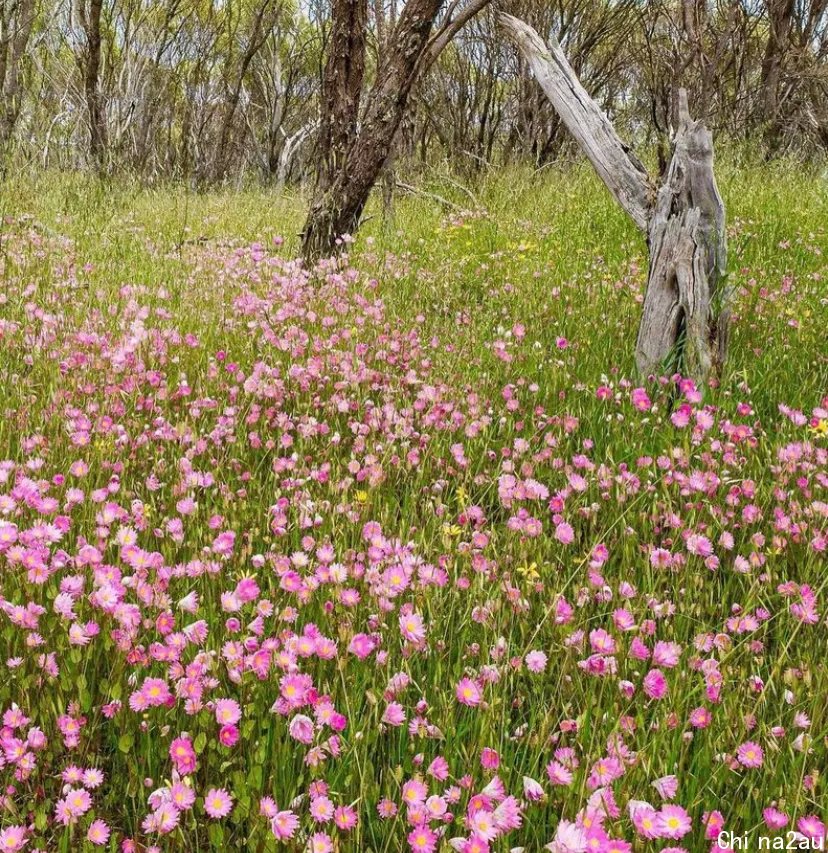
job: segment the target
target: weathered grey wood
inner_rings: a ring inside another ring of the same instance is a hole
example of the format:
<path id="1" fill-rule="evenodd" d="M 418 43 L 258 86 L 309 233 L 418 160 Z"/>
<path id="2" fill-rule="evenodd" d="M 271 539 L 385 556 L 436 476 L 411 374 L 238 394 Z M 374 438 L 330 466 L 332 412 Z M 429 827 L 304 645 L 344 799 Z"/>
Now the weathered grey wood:
<path id="1" fill-rule="evenodd" d="M 690 119 L 685 90 L 679 91 L 679 121 L 672 158 L 665 178 L 657 193 L 643 165 L 618 137 L 612 125 L 579 82 L 554 36 L 547 47 L 530 25 L 501 12 L 498 19 L 514 41 L 561 118 L 614 197 L 647 237 L 650 259 L 647 287 L 636 347 L 636 363 L 644 376 L 659 372 L 672 362 L 684 375 L 704 383 L 713 367 L 718 372 L 726 356 L 731 297 L 726 278 L 726 246 L 725 209 L 714 178 L 712 137 L 702 122 Z"/>
<path id="2" fill-rule="evenodd" d="M 608 189 L 641 230 L 646 233 L 649 219 L 649 211 L 655 197 L 655 189 L 643 165 L 619 137 L 610 121 L 584 89 L 568 62 L 558 40 L 550 36 L 548 47 L 535 30 L 524 22 L 506 13 L 499 13 L 498 20 L 512 39 L 531 68 L 535 77 L 569 131 L 574 137 Z"/>
<path id="3" fill-rule="evenodd" d="M 720 368 L 726 356 L 731 297 L 726 281 L 726 248 L 725 209 L 714 178 L 712 136 L 703 124 L 690 120 L 686 92 L 679 92 L 679 123 L 672 158 L 649 223 L 648 238 L 650 257 L 648 281 L 636 349 L 636 359 L 640 371 L 646 375 L 657 371 L 676 350 L 680 350 L 683 373 L 698 380 L 706 378 L 712 367 Z"/>

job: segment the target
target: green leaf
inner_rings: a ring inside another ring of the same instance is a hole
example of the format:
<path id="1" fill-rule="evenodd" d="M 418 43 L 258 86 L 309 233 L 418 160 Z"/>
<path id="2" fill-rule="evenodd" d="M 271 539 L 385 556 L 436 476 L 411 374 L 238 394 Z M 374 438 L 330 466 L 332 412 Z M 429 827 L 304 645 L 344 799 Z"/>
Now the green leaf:
<path id="1" fill-rule="evenodd" d="M 214 849 L 224 849 L 223 840 L 224 842 L 224 832 L 222 826 L 216 823 L 210 825 L 208 832 L 208 837 Z"/>

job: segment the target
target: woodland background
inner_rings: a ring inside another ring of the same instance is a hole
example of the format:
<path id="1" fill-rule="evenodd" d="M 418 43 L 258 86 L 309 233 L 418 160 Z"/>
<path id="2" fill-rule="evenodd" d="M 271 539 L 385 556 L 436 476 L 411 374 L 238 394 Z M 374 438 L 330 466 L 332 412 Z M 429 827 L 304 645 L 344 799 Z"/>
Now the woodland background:
<path id="1" fill-rule="evenodd" d="M 283 186 L 312 179 L 318 156 L 320 98 L 331 25 L 332 6 L 317 0 L 301 5 L 285 0 L 2 0 L 0 7 L 0 143 L 6 150 L 6 168 L 90 169 L 105 174 L 129 174 L 147 182 L 185 180 L 199 187 L 250 180 Z M 687 88 L 694 117 L 704 120 L 720 146 L 728 141 L 747 144 L 761 157 L 820 158 L 828 146 L 828 0 L 781 0 L 722 2 L 658 2 L 574 0 L 514 0 L 500 7 L 526 21 L 542 35 L 556 34 L 578 76 L 624 137 L 646 147 L 665 169 L 678 84 Z M 404 162 L 409 172 L 447 160 L 453 172 L 469 178 L 490 166 L 520 163 L 540 168 L 572 156 L 572 141 L 518 53 L 497 28 L 496 9 L 487 5 L 461 29 L 414 86 L 385 171 L 387 193 L 395 167 Z M 396 0 L 369 2 L 365 77 L 369 86 L 400 13 Z M 458 12 L 458 3 L 443 7 L 442 20 Z"/>

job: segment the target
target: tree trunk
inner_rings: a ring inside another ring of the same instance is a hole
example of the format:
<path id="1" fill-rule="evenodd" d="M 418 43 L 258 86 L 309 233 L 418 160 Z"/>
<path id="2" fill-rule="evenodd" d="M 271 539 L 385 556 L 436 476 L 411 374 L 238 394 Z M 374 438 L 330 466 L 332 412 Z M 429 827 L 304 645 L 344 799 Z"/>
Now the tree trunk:
<path id="1" fill-rule="evenodd" d="M 367 17 L 367 0 L 334 0 L 332 11 L 333 24 L 328 46 L 328 55 L 322 82 L 322 107 L 318 142 L 320 158 L 316 189 L 316 196 L 323 194 L 333 183 L 338 173 L 346 168 L 348 155 L 356 134 L 365 68 Z"/>
<path id="2" fill-rule="evenodd" d="M 22 98 L 21 77 L 24 60 L 36 12 L 34 0 L 0 0 L 0 156 L 4 153 L 13 136 L 15 126 L 20 113 Z"/>
<path id="3" fill-rule="evenodd" d="M 648 221 L 649 275 L 636 348 L 636 359 L 640 371 L 647 376 L 673 360 L 675 368 L 697 380 L 705 380 L 713 367 L 719 372 L 727 353 L 730 296 L 726 281 L 726 248 L 725 209 L 714 178 L 712 137 L 702 122 L 690 120 L 685 91 L 680 90 L 679 125 L 671 161 Z"/>
<path id="4" fill-rule="evenodd" d="M 356 127 L 358 100 L 355 78 L 349 78 L 345 52 L 350 44 L 360 62 L 364 62 L 364 34 L 359 40 L 354 33 L 355 19 L 364 20 L 367 7 L 365 0 L 334 0 L 334 30 L 326 69 L 320 137 L 322 163 L 315 193 L 302 234 L 302 249 L 305 260 L 311 262 L 335 252 L 341 236 L 355 232 L 370 194 L 389 155 L 414 82 L 436 59 L 460 27 L 487 5 L 490 0 L 472 0 L 454 16 L 450 15 L 431 40 L 432 26 L 445 0 L 407 0 L 401 14 L 388 38 L 358 131 Z M 358 14 L 350 7 L 360 3 Z"/>
<path id="5" fill-rule="evenodd" d="M 230 164 L 227 157 L 230 140 L 234 130 L 236 116 L 246 75 L 251 63 L 264 44 L 272 28 L 278 10 L 270 7 L 270 0 L 264 0 L 258 8 L 247 41 L 247 47 L 242 57 L 232 86 L 227 95 L 216 148 L 215 163 L 212 176 L 214 180 L 222 180 L 226 175 Z"/>
<path id="6" fill-rule="evenodd" d="M 790 49 L 792 23 L 794 11 L 794 0 L 769 0 L 766 4 L 768 19 L 768 38 L 761 68 L 760 91 L 761 116 L 765 138 L 770 154 L 776 149 L 781 131 L 780 108 L 780 84 L 786 56 Z"/>
<path id="7" fill-rule="evenodd" d="M 303 254 L 306 260 L 312 261 L 335 252 L 339 237 L 355 232 L 371 191 L 389 154 L 396 132 L 404 113 L 414 78 L 414 71 L 427 45 L 432 25 L 443 0 L 410 0 L 405 5 L 377 74 L 376 80 L 370 94 L 361 126 L 350 145 L 340 138 L 343 127 L 334 120 L 338 109 L 345 107 L 346 120 L 355 115 L 338 96 L 332 106 L 326 95 L 323 113 L 322 131 L 330 133 L 330 142 L 322 141 L 334 154 L 336 168 L 324 167 L 303 233 Z"/>
<path id="8" fill-rule="evenodd" d="M 731 294 L 726 282 L 726 240 L 724 207 L 714 178 L 712 138 L 702 122 L 690 120 L 685 90 L 679 92 L 679 124 L 669 168 L 658 191 L 641 163 L 617 135 L 615 129 L 581 85 L 554 36 L 547 46 L 533 29 L 520 20 L 501 13 L 500 22 L 516 44 L 548 98 L 610 192 L 647 238 L 649 253 L 649 275 L 636 348 L 636 363 L 645 376 L 666 369 L 679 371 L 700 383 L 706 381 L 712 368 L 720 369 L 726 357 Z"/>
<path id="9" fill-rule="evenodd" d="M 99 83 L 102 44 L 101 23 L 103 0 L 89 0 L 88 9 L 85 0 L 76 0 L 76 13 L 82 26 L 84 42 L 79 62 L 83 80 L 83 89 L 87 107 L 90 136 L 89 154 L 97 169 L 102 171 L 105 166 L 107 142 L 105 111 Z"/>

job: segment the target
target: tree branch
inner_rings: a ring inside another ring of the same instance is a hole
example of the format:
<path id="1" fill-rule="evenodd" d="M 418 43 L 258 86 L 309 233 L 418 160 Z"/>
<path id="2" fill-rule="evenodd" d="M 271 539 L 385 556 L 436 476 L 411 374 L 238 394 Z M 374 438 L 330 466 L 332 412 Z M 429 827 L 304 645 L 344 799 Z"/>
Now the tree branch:
<path id="1" fill-rule="evenodd" d="M 612 124 L 583 87 L 569 64 L 557 39 L 551 35 L 548 48 L 537 32 L 524 22 L 505 13 L 500 13 L 498 17 L 500 24 L 512 39 L 531 68 L 535 77 L 564 123 L 611 193 L 643 233 L 647 232 L 651 209 L 655 196 L 655 189 L 643 165 L 619 137 Z"/>
<path id="2" fill-rule="evenodd" d="M 473 18 L 489 4 L 492 0 L 471 0 L 452 18 L 460 0 L 455 0 L 447 13 L 441 26 L 432 36 L 420 61 L 419 68 L 419 73 L 425 73 L 433 64 L 463 26 Z"/>

